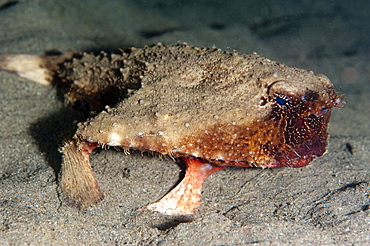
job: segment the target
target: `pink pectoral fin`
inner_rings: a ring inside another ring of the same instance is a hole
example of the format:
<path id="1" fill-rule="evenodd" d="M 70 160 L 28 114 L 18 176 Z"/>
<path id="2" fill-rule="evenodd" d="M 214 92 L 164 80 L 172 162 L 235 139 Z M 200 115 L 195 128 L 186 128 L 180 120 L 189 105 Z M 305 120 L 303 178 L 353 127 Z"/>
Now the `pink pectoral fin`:
<path id="1" fill-rule="evenodd" d="M 157 211 L 164 214 L 171 215 L 192 215 L 198 208 L 200 204 L 200 199 L 202 188 L 203 183 L 208 176 L 215 172 L 224 168 L 213 164 L 208 163 L 203 160 L 195 158 L 182 158 L 186 164 L 186 171 L 184 179 L 173 189 L 170 192 L 157 202 L 146 206 L 146 208 L 152 210 Z"/>

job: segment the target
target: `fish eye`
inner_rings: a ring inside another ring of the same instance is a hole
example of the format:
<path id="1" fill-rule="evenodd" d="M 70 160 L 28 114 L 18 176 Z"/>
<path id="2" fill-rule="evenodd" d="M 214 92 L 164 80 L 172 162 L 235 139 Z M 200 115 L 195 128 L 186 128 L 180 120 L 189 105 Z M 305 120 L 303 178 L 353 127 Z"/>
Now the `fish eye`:
<path id="1" fill-rule="evenodd" d="M 287 100 L 283 98 L 277 97 L 276 96 L 275 100 L 278 104 L 282 106 L 287 104 Z"/>
<path id="2" fill-rule="evenodd" d="M 290 100 L 287 96 L 279 94 L 274 94 L 274 100 L 278 105 L 284 109 L 288 109 L 290 105 Z"/>

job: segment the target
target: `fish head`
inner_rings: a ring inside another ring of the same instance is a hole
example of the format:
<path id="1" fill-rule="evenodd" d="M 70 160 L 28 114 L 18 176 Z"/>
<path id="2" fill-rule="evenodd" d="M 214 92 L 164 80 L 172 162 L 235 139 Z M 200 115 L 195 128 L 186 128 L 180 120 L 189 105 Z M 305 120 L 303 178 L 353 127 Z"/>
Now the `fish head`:
<path id="1" fill-rule="evenodd" d="M 338 96 L 328 78 L 323 75 L 316 75 L 308 83 L 306 78 L 300 79 L 292 78 L 278 79 L 269 84 L 267 91 L 267 98 L 263 98 L 270 104 L 270 112 L 265 123 L 266 127 L 277 127 L 276 131 L 275 140 L 266 141 L 261 148 L 270 152 L 271 159 L 265 163 L 264 167 L 279 167 L 283 166 L 296 167 L 300 167 L 304 166 L 317 157 L 321 156 L 326 152 L 328 133 L 328 126 L 331 112 L 334 107 L 339 107 L 343 106 L 342 96 Z M 271 142 L 276 143 L 278 145 L 271 144 Z"/>

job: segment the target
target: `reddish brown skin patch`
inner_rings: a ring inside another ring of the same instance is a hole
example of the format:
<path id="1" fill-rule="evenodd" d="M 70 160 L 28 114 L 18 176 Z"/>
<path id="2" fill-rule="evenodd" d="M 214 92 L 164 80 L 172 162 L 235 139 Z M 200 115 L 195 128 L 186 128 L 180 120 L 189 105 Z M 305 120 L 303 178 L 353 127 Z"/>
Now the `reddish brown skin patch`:
<path id="1" fill-rule="evenodd" d="M 315 158 L 321 156 L 325 153 L 328 138 L 327 127 L 332 109 L 338 97 L 334 96 L 331 102 L 318 101 L 317 97 L 313 96 L 311 92 L 307 92 L 305 96 L 289 95 L 284 96 L 289 100 L 288 104 L 283 106 L 275 104 L 268 118 L 250 126 L 216 125 L 213 129 L 209 129 L 206 133 L 200 133 L 194 137 L 202 140 L 198 142 L 191 138 L 185 139 L 184 144 L 189 143 L 194 143 L 193 148 L 189 148 L 186 152 L 192 153 L 196 149 L 203 149 L 203 159 L 208 162 L 222 166 L 254 167 L 255 166 L 272 168 L 283 167 L 302 167 L 308 164 Z M 223 159 L 215 159 L 214 157 L 216 152 L 220 152 L 220 149 L 226 153 Z M 273 101 L 277 95 L 274 95 L 266 100 Z M 238 138 L 232 138 L 235 134 Z"/>

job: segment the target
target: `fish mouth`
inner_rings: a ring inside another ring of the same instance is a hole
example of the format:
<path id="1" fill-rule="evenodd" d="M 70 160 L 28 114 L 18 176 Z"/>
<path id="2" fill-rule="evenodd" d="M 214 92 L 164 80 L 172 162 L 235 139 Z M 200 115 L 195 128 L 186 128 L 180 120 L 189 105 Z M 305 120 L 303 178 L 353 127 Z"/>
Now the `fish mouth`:
<path id="1" fill-rule="evenodd" d="M 326 144 L 317 144 L 319 145 L 305 146 L 287 153 L 285 156 L 275 156 L 274 161 L 268 166 L 272 168 L 275 167 L 288 167 L 297 168 L 302 167 L 307 165 L 313 160 L 318 157 L 322 156 L 326 151 Z"/>
<path id="2" fill-rule="evenodd" d="M 270 164 L 268 164 L 267 168 L 286 167 L 299 168 L 307 165 L 313 160 L 318 157 L 322 156 L 326 151 L 326 145 L 328 144 L 324 143 L 319 142 L 321 143 L 311 145 L 311 146 L 305 144 L 302 146 L 298 148 L 291 151 L 284 155 L 277 155 Z"/>
<path id="3" fill-rule="evenodd" d="M 295 168 L 302 167 L 310 163 L 314 159 L 323 155 L 326 151 L 328 135 L 327 128 L 330 115 L 330 110 L 328 110 L 324 113 L 320 112 L 319 114 L 310 114 L 306 117 L 299 117 L 288 120 L 284 132 L 284 142 L 288 149 L 282 153 L 277 153 L 274 158 L 269 167 L 291 167 Z"/>

